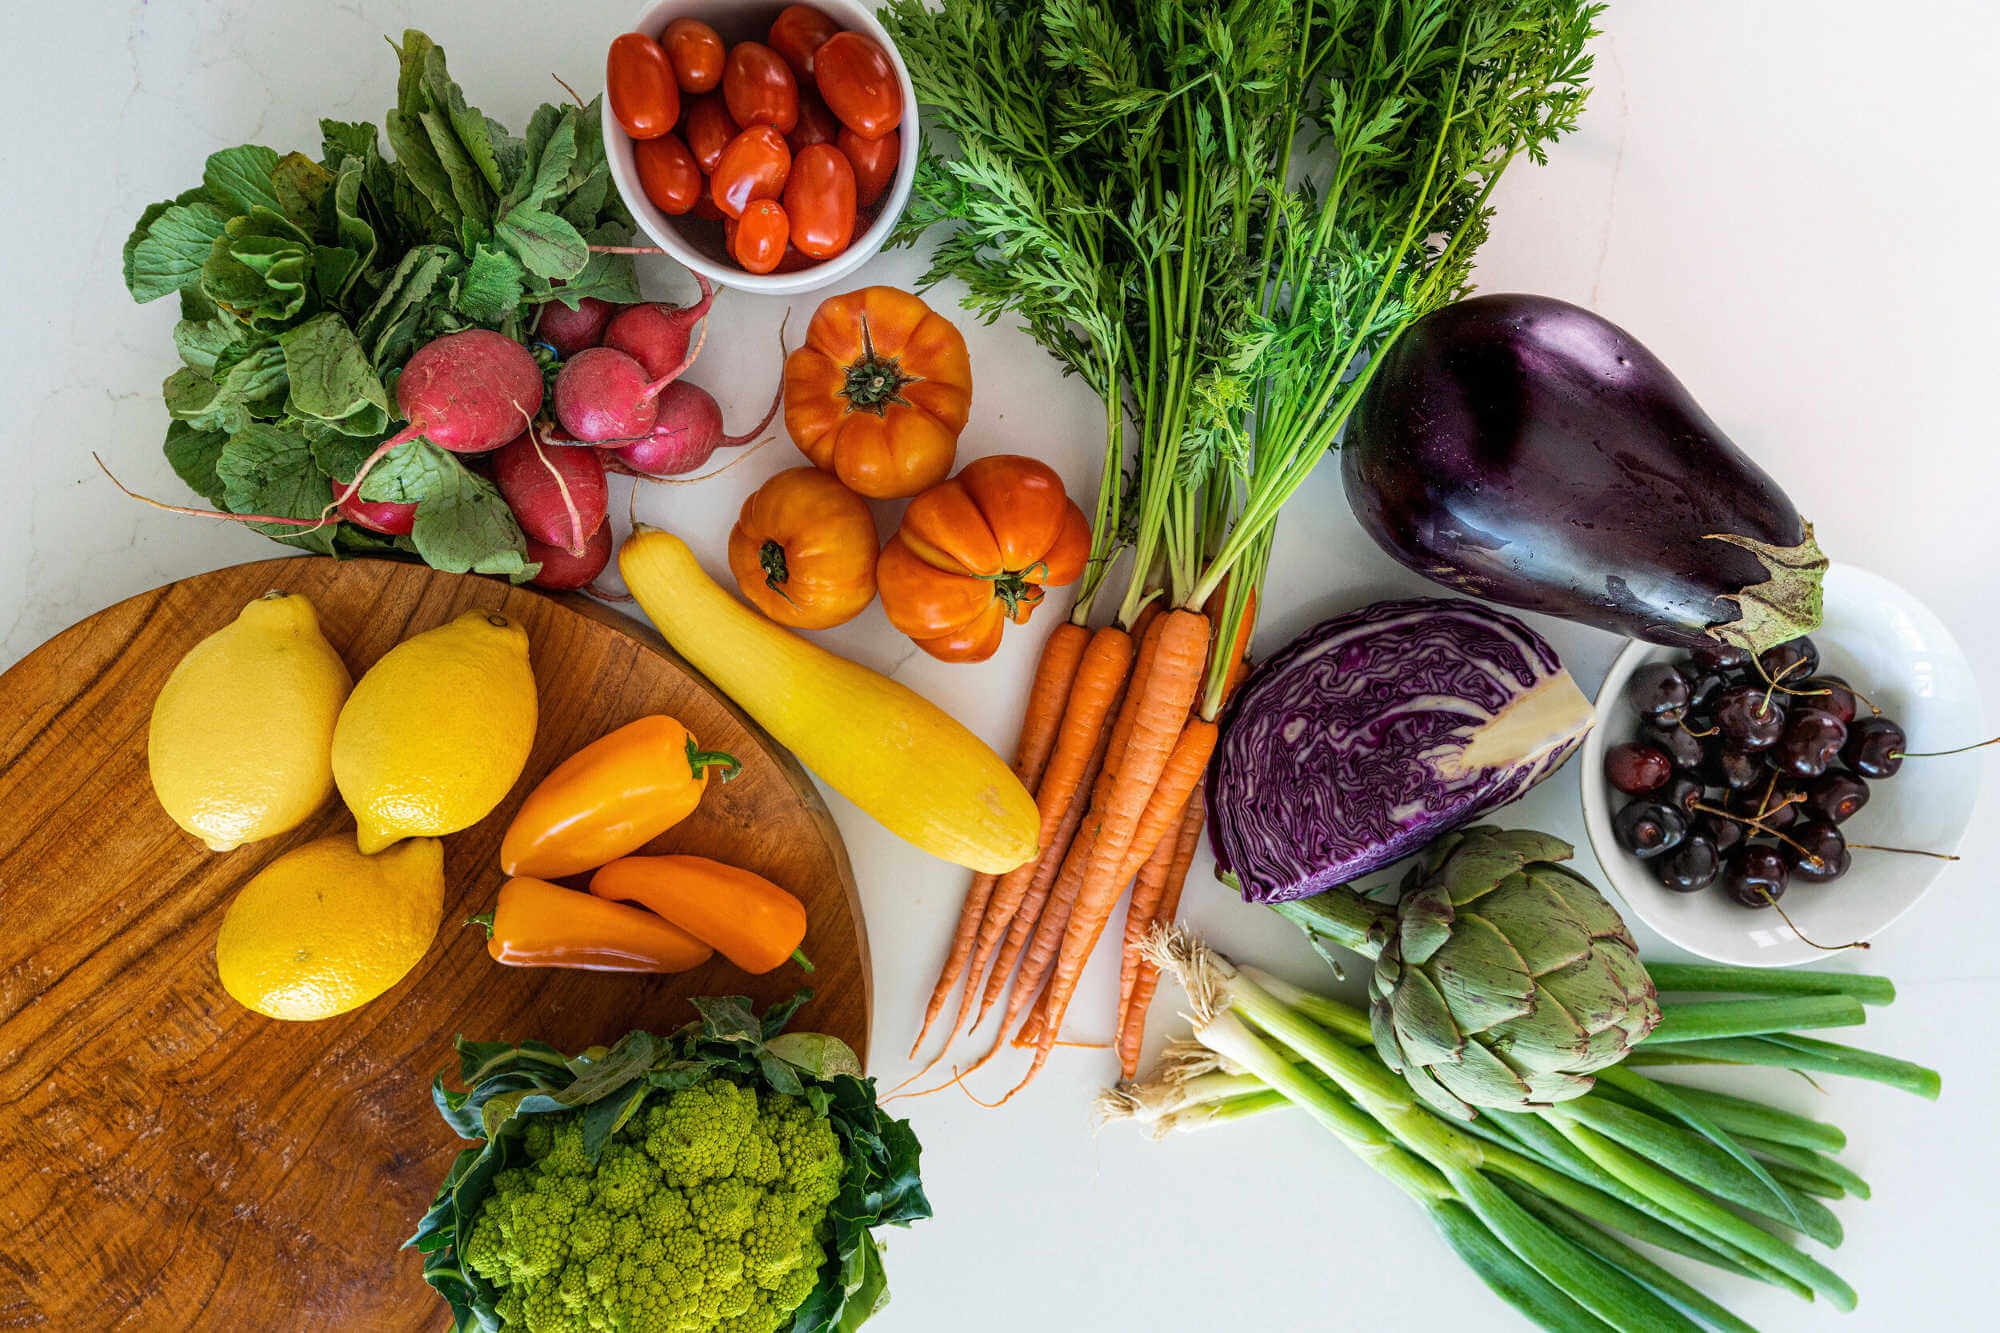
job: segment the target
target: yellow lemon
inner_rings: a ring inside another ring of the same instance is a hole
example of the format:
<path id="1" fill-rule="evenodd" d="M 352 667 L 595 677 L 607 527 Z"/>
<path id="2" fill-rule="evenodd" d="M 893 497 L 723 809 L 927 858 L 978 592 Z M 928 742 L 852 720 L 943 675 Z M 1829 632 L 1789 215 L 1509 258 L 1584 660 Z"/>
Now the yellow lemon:
<path id="1" fill-rule="evenodd" d="M 387 653 L 359 681 L 340 714 L 333 736 L 332 764 L 335 781 L 357 824 L 360 851 L 371 854 L 407 836 L 439 837 L 476 824 L 504 798 L 526 764 L 535 733 L 537 706 L 526 633 L 519 625 L 494 613 L 472 610 L 445 625 L 410 638 Z"/>
<path id="2" fill-rule="evenodd" d="M 155 700 L 148 735 L 148 767 L 157 799 L 176 824 L 218 852 L 290 831 L 322 805 L 334 788 L 330 757 L 335 722 L 352 683 L 346 667 L 321 632 L 313 606 L 304 596 L 274 592 L 247 605 L 234 622 L 201 641 L 179 661 Z"/>
<path id="3" fill-rule="evenodd" d="M 342 834 L 313 841 L 282 855 L 243 886 L 225 914 L 216 946 L 217 971 L 226 992 L 250 1010 L 283 1020 L 315 1020 L 343 1013 L 377 997 L 401 980 L 425 954 L 440 921 L 444 886 L 442 845 L 433 839 L 411 839 L 379 855 L 363 856 L 350 836 Z"/>

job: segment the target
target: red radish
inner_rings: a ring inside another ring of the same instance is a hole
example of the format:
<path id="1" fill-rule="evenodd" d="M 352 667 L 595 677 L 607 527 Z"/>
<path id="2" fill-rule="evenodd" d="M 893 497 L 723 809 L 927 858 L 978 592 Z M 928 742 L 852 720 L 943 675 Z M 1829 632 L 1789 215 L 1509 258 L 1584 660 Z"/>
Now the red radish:
<path id="1" fill-rule="evenodd" d="M 396 386 L 397 405 L 410 425 L 382 443 L 341 490 L 322 516 L 332 515 L 339 501 L 356 495 L 369 470 L 388 452 L 418 437 L 456 453 L 482 453 L 501 447 L 538 413 L 543 403 L 543 375 L 535 360 L 521 344 L 495 331 L 473 328 L 442 336 L 420 348 L 407 360 Z"/>
<path id="2" fill-rule="evenodd" d="M 653 378 L 638 360 L 615 348 L 603 346 L 584 350 L 565 362 L 556 377 L 554 392 L 556 416 L 569 437 L 590 444 L 641 440 L 652 433 L 660 417 L 660 396 L 697 358 L 707 329 L 704 321 L 694 343 L 679 363 L 661 376 Z"/>
<path id="3" fill-rule="evenodd" d="M 601 522 L 580 553 L 572 553 L 560 547 L 540 542 L 531 535 L 526 538 L 526 559 L 541 563 L 541 569 L 530 581 L 537 586 L 564 590 L 581 588 L 591 583 L 607 566 L 612 550 L 612 528 L 608 522 Z"/>
<path id="4" fill-rule="evenodd" d="M 413 502 L 369 501 L 351 495 L 337 502 L 337 513 L 339 518 L 378 533 L 395 536 L 411 534 L 415 526 L 417 505 Z"/>
<path id="5" fill-rule="evenodd" d="M 532 426 L 492 456 L 496 484 L 529 538 L 576 553 L 584 552 L 589 536 L 603 525 L 608 502 L 605 468 L 594 448 L 548 447 Z"/>
<path id="6" fill-rule="evenodd" d="M 762 433 L 774 419 L 782 400 L 782 383 L 764 418 L 748 432 L 733 436 L 724 434 L 723 412 L 712 395 L 687 380 L 673 382 L 660 396 L 659 422 L 649 437 L 629 443 L 615 451 L 619 461 L 643 476 L 660 477 L 681 475 L 704 465 L 718 447 L 738 447 Z"/>
<path id="7" fill-rule="evenodd" d="M 704 275 L 695 274 L 702 296 L 693 306 L 677 307 L 661 303 L 646 303 L 625 307 L 613 316 L 603 331 L 600 343 L 635 358 L 651 378 L 666 376 L 685 359 L 695 324 L 708 313 L 716 293 Z"/>
<path id="8" fill-rule="evenodd" d="M 574 311 L 558 300 L 552 300 L 541 306 L 535 330 L 536 336 L 554 349 L 560 357 L 566 358 L 586 348 L 599 345 L 602 341 L 606 327 L 618 310 L 618 306 L 595 297 L 584 297 Z"/>

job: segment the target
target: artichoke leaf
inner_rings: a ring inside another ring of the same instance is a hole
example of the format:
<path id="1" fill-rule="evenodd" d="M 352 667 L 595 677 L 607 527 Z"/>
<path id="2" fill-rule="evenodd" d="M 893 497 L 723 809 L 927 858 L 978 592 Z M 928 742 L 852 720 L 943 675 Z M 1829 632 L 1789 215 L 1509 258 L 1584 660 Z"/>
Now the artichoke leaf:
<path id="1" fill-rule="evenodd" d="M 1479 830 L 1472 830 L 1441 868 L 1435 878 L 1446 886 L 1453 902 L 1460 905 L 1468 904 L 1492 892 L 1508 877 L 1522 870 L 1530 858 L 1527 854 Z"/>
<path id="2" fill-rule="evenodd" d="M 1545 1071 L 1528 1074 L 1526 1080 L 1528 1097 L 1533 1105 L 1546 1105 L 1575 1099 L 1589 1093 L 1594 1087 L 1595 1079 L 1589 1076 L 1561 1071 Z"/>
<path id="3" fill-rule="evenodd" d="M 1516 1067 L 1528 1071 L 1549 1071 L 1578 1067 L 1588 1054 L 1591 1030 L 1555 997 L 1544 991 L 1537 994 L 1532 1012 L 1487 1033 L 1488 1043 Z"/>
<path id="4" fill-rule="evenodd" d="M 1424 965 L 1452 936 L 1452 925 L 1455 914 L 1451 898 L 1437 880 L 1433 880 L 1408 893 L 1399 906 L 1400 953 L 1412 965 Z"/>
<path id="5" fill-rule="evenodd" d="M 1589 955 L 1593 939 L 1581 920 L 1568 910 L 1565 901 L 1540 880 L 1519 872 L 1509 876 L 1501 891 L 1484 898 L 1477 906 L 1477 916 L 1510 941 L 1530 975 L 1538 976 L 1567 967 Z"/>
<path id="6" fill-rule="evenodd" d="M 1637 944 L 1619 913 L 1588 880 L 1565 867 L 1540 863 L 1530 871 L 1531 876 L 1541 882 L 1552 892 L 1558 894 L 1592 937 L 1601 940 L 1615 940 L 1636 952 Z"/>
<path id="7" fill-rule="evenodd" d="M 1463 917 L 1449 941 L 1437 951 L 1423 971 L 1438 988 L 1460 1028 L 1476 1034 L 1531 1013 L 1535 1005 L 1535 981 L 1515 943 L 1480 916 Z"/>
<path id="8" fill-rule="evenodd" d="M 1412 1064 L 1403 1073 L 1407 1083 L 1423 1102 L 1447 1118 L 1468 1122 L 1475 1120 L 1477 1113 L 1474 1108 L 1426 1069 Z"/>
<path id="9" fill-rule="evenodd" d="M 1468 1044 L 1459 1063 L 1430 1070 L 1431 1075 L 1458 1098 L 1473 1105 L 1503 1108 L 1517 1108 L 1532 1098 L 1533 1075 L 1517 1069 L 1499 1053 L 1473 1041 Z"/>
<path id="10" fill-rule="evenodd" d="M 1403 1049 L 1406 1060 L 1424 1065 L 1458 1061 L 1465 1042 L 1443 994 L 1422 970 L 1411 968 L 1390 998 L 1391 1022 L 1394 1037 Z"/>
<path id="11" fill-rule="evenodd" d="M 1599 949 L 1577 964 L 1539 978 L 1543 996 L 1562 1006 L 1586 1033 L 1594 1033 L 1616 1025 L 1625 1019 L 1633 1004 L 1607 950 Z"/>
<path id="12" fill-rule="evenodd" d="M 1374 998 L 1370 1006 L 1370 1028 L 1376 1051 L 1386 1066 L 1398 1074 L 1408 1074 L 1414 1067 L 1406 1058 L 1394 1034 L 1392 1006 L 1386 993 Z"/>

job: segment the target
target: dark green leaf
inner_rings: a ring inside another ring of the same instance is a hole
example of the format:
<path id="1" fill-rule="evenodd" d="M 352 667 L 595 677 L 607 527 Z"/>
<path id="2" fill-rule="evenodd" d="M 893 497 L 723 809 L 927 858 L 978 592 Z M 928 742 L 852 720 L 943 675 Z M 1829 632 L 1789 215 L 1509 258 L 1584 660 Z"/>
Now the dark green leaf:
<path id="1" fill-rule="evenodd" d="M 271 187 L 281 213 L 300 226 L 310 228 L 318 216 L 320 200 L 332 186 L 334 179 L 333 173 L 302 153 L 293 152 L 279 159 L 271 174 Z"/>
<path id="2" fill-rule="evenodd" d="M 357 436 L 380 436 L 388 424 L 390 410 L 386 390 L 370 366 L 360 343 L 341 315 L 328 311 L 283 334 L 279 340 L 284 353 L 289 386 L 288 411 L 295 416 L 318 418 Z"/>
<path id="3" fill-rule="evenodd" d="M 123 249 L 123 276 L 133 300 L 144 303 L 195 284 L 217 239 L 223 236 L 229 215 L 198 189 L 148 207 L 132 231 Z"/>
<path id="4" fill-rule="evenodd" d="M 324 118 L 319 121 L 322 138 L 322 155 L 325 165 L 338 172 L 349 159 L 365 160 L 371 150 L 378 146 L 378 133 L 374 124 L 363 122 L 346 122 Z"/>
<path id="5" fill-rule="evenodd" d="M 217 472 L 225 488 L 225 506 L 234 513 L 257 513 L 296 519 L 319 519 L 333 499 L 330 483 L 317 466 L 303 432 L 253 422 L 232 435 L 217 460 Z M 330 522 L 314 530 L 253 523 L 255 529 L 284 542 L 331 555 L 334 525 Z"/>
<path id="6" fill-rule="evenodd" d="M 540 566 L 526 559 L 525 538 L 510 508 L 492 483 L 470 472 L 447 455 L 451 467 L 443 471 L 419 504 L 412 537 L 419 553 L 431 567 L 454 573 L 472 572 L 505 575 L 519 582 L 533 576 Z"/>
<path id="7" fill-rule="evenodd" d="M 527 270 L 545 278 L 569 280 L 581 273 L 590 259 L 588 244 L 576 229 L 557 215 L 525 205 L 514 208 L 495 227 L 495 236 L 511 250 Z"/>
<path id="8" fill-rule="evenodd" d="M 502 251 L 481 244 L 476 250 L 460 282 L 456 303 L 458 310 L 475 323 L 486 325 L 496 325 L 520 305 L 523 293 L 521 266 L 512 256 Z"/>
<path id="9" fill-rule="evenodd" d="M 164 445 L 164 452 L 171 466 L 182 481 L 211 504 L 223 505 L 226 488 L 217 470 L 218 462 L 229 437 L 221 432 L 196 429 L 185 422 L 177 420 L 170 423 Z"/>

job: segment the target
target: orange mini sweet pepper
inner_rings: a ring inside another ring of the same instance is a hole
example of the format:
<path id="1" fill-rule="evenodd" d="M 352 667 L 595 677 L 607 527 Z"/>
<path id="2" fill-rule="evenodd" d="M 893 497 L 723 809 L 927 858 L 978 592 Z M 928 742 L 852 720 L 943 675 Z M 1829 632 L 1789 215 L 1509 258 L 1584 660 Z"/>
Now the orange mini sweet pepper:
<path id="1" fill-rule="evenodd" d="M 592 878 L 589 891 L 601 899 L 635 902 L 715 949 L 744 971 L 755 974 L 771 971 L 791 957 L 811 971 L 811 964 L 799 950 L 808 926 L 804 905 L 793 895 L 759 875 L 698 855 L 630 856 L 603 866 Z"/>
<path id="2" fill-rule="evenodd" d="M 736 758 L 722 752 L 702 750 L 688 730 L 672 717 L 654 715 L 640 718 L 596 740 L 556 767 L 526 798 L 504 835 L 500 856 L 502 870 L 509 875 L 553 879 L 588 871 L 639 848 L 688 816 L 700 802 L 711 768 L 721 769 L 720 780 L 729 781 L 741 768 Z"/>
<path id="3" fill-rule="evenodd" d="M 555 966 L 607 971 L 666 973 L 686 971 L 705 963 L 714 954 L 712 948 L 686 931 L 650 912 L 531 878 L 513 878 L 502 886 L 495 908 L 487 917 L 474 918 L 489 929 L 488 953 L 496 962 L 512 966 Z"/>

